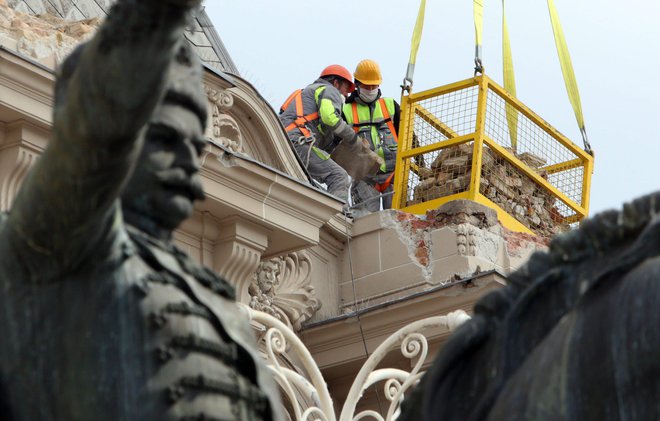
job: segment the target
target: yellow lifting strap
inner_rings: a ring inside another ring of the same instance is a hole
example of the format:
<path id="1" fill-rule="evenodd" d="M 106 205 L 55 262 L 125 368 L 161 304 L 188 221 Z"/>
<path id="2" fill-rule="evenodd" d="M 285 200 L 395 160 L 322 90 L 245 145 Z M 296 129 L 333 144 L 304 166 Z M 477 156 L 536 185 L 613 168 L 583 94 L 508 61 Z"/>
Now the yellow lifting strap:
<path id="1" fill-rule="evenodd" d="M 507 92 L 514 97 L 516 97 L 516 93 L 515 76 L 511 49 L 505 11 L 505 0 L 502 0 L 502 39 L 503 67 L 504 87 Z M 511 144 L 512 149 L 516 151 L 517 147 L 518 111 L 511 105 L 507 101 L 506 106 L 506 116 Z"/>
<path id="2" fill-rule="evenodd" d="M 591 147 L 588 141 L 584 121 L 579 93 L 570 56 L 561 25 L 553 0 L 548 0 L 547 2 L 553 30 L 555 42 L 566 87 L 570 101 L 574 111 L 577 122 L 583 138 L 585 152 L 592 153 Z"/>
<path id="3" fill-rule="evenodd" d="M 409 93 L 412 86 L 417 53 L 420 45 L 424 21 L 426 0 L 421 0 L 419 11 L 413 33 L 411 44 L 411 51 L 408 65 L 406 75 L 403 82 L 402 91 L 408 91 Z"/>
<path id="4" fill-rule="evenodd" d="M 476 42 L 475 49 L 475 76 L 477 72 L 483 74 L 482 53 L 482 43 L 483 21 L 483 0 L 474 0 L 473 3 L 474 20 L 475 28 L 475 38 Z"/>

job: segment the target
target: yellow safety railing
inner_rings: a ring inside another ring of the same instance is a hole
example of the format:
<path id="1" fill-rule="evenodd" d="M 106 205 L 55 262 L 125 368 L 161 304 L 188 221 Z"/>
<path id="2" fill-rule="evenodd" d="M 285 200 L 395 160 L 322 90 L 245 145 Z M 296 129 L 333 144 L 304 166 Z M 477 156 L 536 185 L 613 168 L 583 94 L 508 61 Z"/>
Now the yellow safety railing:
<path id="1" fill-rule="evenodd" d="M 588 214 L 590 185 L 593 168 L 593 157 L 560 133 L 522 103 L 484 74 L 469 79 L 421 92 L 403 95 L 393 207 L 411 213 L 422 214 L 447 202 L 458 199 L 469 199 L 486 205 L 496 210 L 503 225 L 511 230 L 544 235 L 551 235 L 567 229 L 570 225 L 580 221 Z M 511 110 L 517 110 L 516 133 L 512 137 Z"/>

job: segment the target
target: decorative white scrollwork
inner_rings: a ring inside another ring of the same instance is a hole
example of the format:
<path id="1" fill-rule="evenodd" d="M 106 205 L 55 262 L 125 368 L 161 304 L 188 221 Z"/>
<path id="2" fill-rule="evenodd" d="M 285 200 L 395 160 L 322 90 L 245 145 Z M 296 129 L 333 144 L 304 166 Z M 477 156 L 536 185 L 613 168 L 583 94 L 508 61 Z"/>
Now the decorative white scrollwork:
<path id="1" fill-rule="evenodd" d="M 400 329 L 385 340 L 371 355 L 359 372 L 349 392 L 341 412 L 340 421 L 356 421 L 367 417 L 382 421 L 390 421 L 397 418 L 400 406 L 406 392 L 417 383 L 423 374 L 421 369 L 428 355 L 428 342 L 426 338 L 421 332 L 431 329 L 441 327 L 451 331 L 470 318 L 464 311 L 458 310 L 443 316 L 431 317 L 410 324 Z M 385 395 L 390 403 L 385 419 L 376 412 L 371 410 L 363 411 L 355 415 L 357 404 L 365 391 L 373 385 L 385 380 Z M 381 369 L 375 369 L 378 365 L 394 346 L 400 343 L 400 351 L 404 357 L 411 360 L 417 359 L 410 373 L 404 370 L 387 368 Z"/>
<path id="2" fill-rule="evenodd" d="M 205 86 L 206 93 L 211 105 L 211 123 L 209 136 L 214 140 L 231 151 L 233 152 L 244 153 L 242 133 L 236 120 L 225 112 L 229 110 L 233 105 L 234 100 L 232 95 L 229 91 L 222 89 L 217 89 Z"/>
<path id="3" fill-rule="evenodd" d="M 260 345 L 265 348 L 266 362 L 289 404 L 291 418 L 297 421 L 336 421 L 334 410 L 325 380 L 310 353 L 299 338 L 289 327 L 273 316 L 266 313 L 248 308 L 248 312 L 252 323 L 264 328 L 266 333 L 261 335 Z M 283 363 L 291 360 L 290 356 L 294 356 L 301 366 L 284 367 Z"/>
<path id="4" fill-rule="evenodd" d="M 304 252 L 297 252 L 261 262 L 254 279 L 251 284 L 248 291 L 251 296 L 250 307 L 271 314 L 286 324 L 295 331 L 300 331 L 303 322 L 310 319 L 321 306 L 320 302 L 316 297 L 311 283 L 312 263 L 308 254 Z"/>
<path id="5" fill-rule="evenodd" d="M 427 318 L 410 324 L 400 329 L 383 342 L 371 355 L 358 373 L 343 406 L 339 421 L 358 421 L 364 419 L 374 419 L 378 421 L 393 421 L 398 417 L 400 406 L 406 392 L 417 383 L 424 373 L 421 369 L 428 355 L 428 341 L 422 332 L 433 329 L 442 328 L 452 330 L 471 318 L 463 311 L 459 310 L 443 316 Z M 264 351 L 267 364 L 281 388 L 288 405 L 290 419 L 298 421 L 337 421 L 329 392 L 320 370 L 314 361 L 310 353 L 295 333 L 289 327 L 273 316 L 263 312 L 248 308 L 248 312 L 254 326 L 258 326 L 260 333 L 260 344 Z M 384 381 L 385 398 L 390 402 L 385 418 L 375 410 L 365 410 L 355 414 L 357 405 L 365 391 L 370 387 Z M 392 368 L 375 369 L 385 357 L 399 344 L 400 353 L 407 359 L 416 360 L 411 371 Z M 285 367 L 290 364 L 291 368 Z"/>

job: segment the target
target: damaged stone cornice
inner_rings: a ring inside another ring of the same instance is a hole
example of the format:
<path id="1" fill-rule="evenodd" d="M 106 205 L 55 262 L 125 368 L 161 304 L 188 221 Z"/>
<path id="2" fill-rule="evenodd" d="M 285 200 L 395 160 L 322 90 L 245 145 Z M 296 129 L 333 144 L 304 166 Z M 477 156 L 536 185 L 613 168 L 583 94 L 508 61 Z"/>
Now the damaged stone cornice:
<path id="1" fill-rule="evenodd" d="M 396 300 L 362 309 L 352 313 L 305 325 L 299 334 L 312 353 L 322 369 L 339 366 L 364 359 L 364 339 L 370 352 L 385 337 L 408 323 L 428 317 L 435 316 L 459 309 L 470 313 L 475 302 L 489 291 L 499 288 L 504 285 L 506 276 L 495 270 L 493 270 L 464 278 L 447 285 L 441 285 L 430 290 L 406 296 Z M 437 331 L 429 338 L 435 341 L 443 342 L 450 333 L 446 331 Z"/>

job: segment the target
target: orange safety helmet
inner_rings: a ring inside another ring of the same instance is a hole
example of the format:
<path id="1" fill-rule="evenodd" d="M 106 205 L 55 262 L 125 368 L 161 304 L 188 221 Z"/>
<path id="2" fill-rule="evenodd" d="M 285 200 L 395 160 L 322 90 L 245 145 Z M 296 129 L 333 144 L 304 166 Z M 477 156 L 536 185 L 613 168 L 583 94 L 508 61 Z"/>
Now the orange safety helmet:
<path id="1" fill-rule="evenodd" d="M 352 80 L 352 76 L 349 70 L 342 66 L 337 64 L 333 64 L 328 66 L 321 72 L 320 77 L 329 76 L 336 76 L 341 78 L 345 80 L 350 84 L 349 89 L 349 94 L 355 90 L 355 85 Z"/>
<path id="2" fill-rule="evenodd" d="M 364 59 L 358 63 L 354 75 L 355 80 L 360 82 L 366 85 L 380 85 L 382 82 L 382 77 L 379 65 L 374 61 L 370 59 Z"/>

